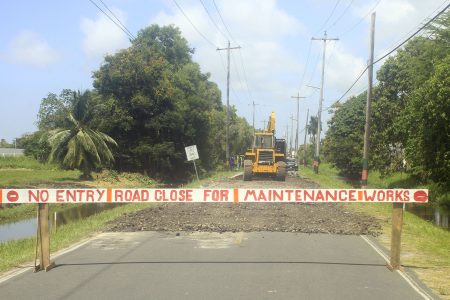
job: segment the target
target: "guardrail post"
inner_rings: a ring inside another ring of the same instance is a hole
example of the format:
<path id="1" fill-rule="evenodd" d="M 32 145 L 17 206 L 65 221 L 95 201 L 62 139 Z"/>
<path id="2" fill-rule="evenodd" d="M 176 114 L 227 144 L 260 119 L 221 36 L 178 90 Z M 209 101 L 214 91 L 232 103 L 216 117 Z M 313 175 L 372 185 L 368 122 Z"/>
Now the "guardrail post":
<path id="1" fill-rule="evenodd" d="M 48 271 L 56 265 L 50 261 L 50 243 L 49 220 L 49 204 L 39 203 L 38 206 L 38 227 L 39 235 L 38 242 L 40 246 L 40 258 L 39 265 L 37 266 L 35 271 L 43 270 Z"/>
<path id="2" fill-rule="evenodd" d="M 392 220 L 392 230 L 391 241 L 390 262 L 388 268 L 392 271 L 400 269 L 401 265 L 400 263 L 401 241 L 401 236 L 403 220 L 403 203 L 393 203 Z"/>

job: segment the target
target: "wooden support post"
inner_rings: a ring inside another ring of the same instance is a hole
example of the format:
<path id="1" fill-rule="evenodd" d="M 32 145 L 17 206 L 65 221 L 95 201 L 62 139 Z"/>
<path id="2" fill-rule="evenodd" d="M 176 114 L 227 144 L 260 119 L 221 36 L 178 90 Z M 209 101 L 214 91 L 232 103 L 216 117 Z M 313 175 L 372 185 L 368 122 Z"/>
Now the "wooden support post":
<path id="1" fill-rule="evenodd" d="M 56 265 L 50 262 L 50 243 L 49 220 L 49 204 L 40 203 L 38 206 L 39 213 L 38 211 L 38 241 L 40 248 L 39 247 L 40 253 L 40 259 L 39 264 L 36 268 L 35 271 L 43 270 L 48 271 Z"/>
<path id="2" fill-rule="evenodd" d="M 403 220 L 403 203 L 393 203 L 392 222 L 391 250 L 390 253 L 390 262 L 388 268 L 392 271 L 397 270 L 401 268 L 400 260 L 401 246 L 401 236 Z"/>

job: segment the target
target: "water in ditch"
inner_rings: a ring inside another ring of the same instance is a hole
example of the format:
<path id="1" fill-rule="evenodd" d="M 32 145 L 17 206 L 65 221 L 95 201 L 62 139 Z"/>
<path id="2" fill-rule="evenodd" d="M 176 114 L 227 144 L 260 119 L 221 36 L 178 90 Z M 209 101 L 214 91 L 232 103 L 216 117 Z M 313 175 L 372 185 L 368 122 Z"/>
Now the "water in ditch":
<path id="1" fill-rule="evenodd" d="M 56 223 L 55 220 L 55 215 L 53 212 L 50 216 L 50 226 L 56 226 L 57 227 L 92 215 L 108 209 L 114 208 L 118 204 L 85 204 L 72 207 L 56 213 Z M 30 218 L 32 219 L 23 220 L 13 223 L 0 225 L 0 242 L 4 242 L 12 240 L 16 240 L 36 236 L 37 224 L 36 218 Z"/>

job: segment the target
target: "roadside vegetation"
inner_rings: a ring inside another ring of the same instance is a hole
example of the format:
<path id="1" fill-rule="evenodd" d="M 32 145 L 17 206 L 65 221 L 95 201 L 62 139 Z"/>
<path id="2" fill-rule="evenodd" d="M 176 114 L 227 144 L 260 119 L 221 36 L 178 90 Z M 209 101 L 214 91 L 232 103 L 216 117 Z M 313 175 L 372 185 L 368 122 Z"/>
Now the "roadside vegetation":
<path id="1" fill-rule="evenodd" d="M 118 206 L 112 209 L 103 211 L 90 217 L 78 220 L 63 226 L 60 226 L 56 232 L 52 231 L 50 241 L 51 249 L 51 253 L 68 247 L 74 243 L 90 237 L 101 231 L 106 227 L 108 222 L 113 220 L 124 214 L 143 209 L 150 204 L 126 204 L 128 205 Z M 18 267 L 27 262 L 33 261 L 35 253 L 35 238 L 30 238 L 0 243 L 0 272 L 4 272 L 16 267 Z M 33 205 L 26 205 L 35 209 L 37 208 Z"/>
<path id="2" fill-rule="evenodd" d="M 415 271 L 423 282 L 425 283 L 443 298 L 450 299 L 450 231 L 437 227 L 430 222 L 422 219 L 407 211 L 404 211 L 404 222 L 402 234 L 401 264 Z M 346 206 L 355 211 L 367 214 L 378 219 L 382 229 L 382 234 L 378 237 L 379 243 L 390 250 L 392 205 L 385 203 L 378 204 L 366 203 L 347 203 Z M 332 168 L 328 163 L 321 164 L 319 174 L 315 174 L 311 167 L 306 167 L 300 166 L 299 172 L 301 176 L 307 177 L 325 188 L 352 188 L 351 183 L 345 181 L 336 168 Z M 403 174 L 393 174 L 390 176 L 380 178 L 380 173 L 372 172 L 369 176 L 369 188 L 384 188 L 403 187 L 404 184 L 410 185 L 410 176 Z"/>
<path id="3" fill-rule="evenodd" d="M 437 203 L 442 207 L 450 208 L 450 73 L 450 58 L 448 47 L 450 40 L 450 12 L 447 12 L 428 26 L 426 35 L 412 39 L 393 55 L 387 58 L 376 74 L 378 82 L 374 88 L 371 113 L 369 169 L 379 186 L 415 187 L 420 186 L 427 187 L 430 191 L 430 201 Z M 365 121 L 365 112 L 367 93 L 365 91 L 342 102 L 337 102 L 328 109 L 332 114 L 321 148 L 322 160 L 328 162 L 335 167 L 339 175 L 356 182 L 361 179 Z M 317 120 L 313 115 L 307 128 L 311 144 L 315 143 L 317 132 Z M 307 160 L 314 156 L 314 147 L 307 147 Z M 303 148 L 299 157 L 303 159 Z"/>
<path id="4" fill-rule="evenodd" d="M 78 177 L 82 172 L 61 170 L 57 165 L 39 162 L 31 157 L 14 157 L 0 158 L 0 188 L 8 187 L 13 182 L 15 187 L 58 186 L 64 185 L 69 187 L 73 185 L 78 186 L 110 188 L 118 187 L 151 188 L 165 186 L 165 184 L 138 173 L 119 172 L 111 170 L 106 170 L 93 174 L 93 180 L 82 180 Z M 124 214 L 144 209 L 152 204 L 128 204 L 109 209 L 88 217 L 73 221 L 65 225 L 59 226 L 57 231 L 51 231 L 51 253 L 57 251 L 96 234 L 104 230 L 109 222 Z M 0 243 L 0 273 L 4 272 L 33 260 L 35 252 L 35 237 L 5 242 Z M 7 207 L 0 208 L 0 225 L 36 217 L 36 205 L 11 205 Z M 211 181 L 215 181 L 225 177 L 229 177 L 237 173 L 236 171 L 216 171 L 204 175 L 199 181 L 195 180 L 182 186 L 191 188 L 198 187 Z M 80 204 L 50 204 L 50 212 L 63 212 Z M 19 172 L 15 180 L 11 181 L 11 174 L 14 170 Z M 24 176 L 20 172 L 27 172 L 30 176 Z M 48 177 L 41 177 L 44 173 Z"/>
<path id="5" fill-rule="evenodd" d="M 97 71 L 93 73 L 93 89 L 82 92 L 64 88 L 59 95 L 52 93 L 42 99 L 37 119 L 38 131 L 17 139 L 18 146 L 25 149 L 25 154 L 33 157 L 42 162 L 52 161 L 66 169 L 79 169 L 86 178 L 93 172 L 108 168 L 121 172 L 141 173 L 160 180 L 179 184 L 189 182 L 196 176 L 191 163 L 186 161 L 185 146 L 197 145 L 200 159 L 196 161 L 199 175 L 212 173 L 223 165 L 226 151 L 225 137 L 227 110 L 221 101 L 222 96 L 217 84 L 209 80 L 210 75 L 201 71 L 199 66 L 192 58 L 194 52 L 177 27 L 152 25 L 139 31 L 131 46 L 112 55 L 107 55 Z M 245 119 L 238 116 L 234 107 L 229 107 L 229 123 L 230 155 L 242 154 L 252 140 L 252 128 Z"/>

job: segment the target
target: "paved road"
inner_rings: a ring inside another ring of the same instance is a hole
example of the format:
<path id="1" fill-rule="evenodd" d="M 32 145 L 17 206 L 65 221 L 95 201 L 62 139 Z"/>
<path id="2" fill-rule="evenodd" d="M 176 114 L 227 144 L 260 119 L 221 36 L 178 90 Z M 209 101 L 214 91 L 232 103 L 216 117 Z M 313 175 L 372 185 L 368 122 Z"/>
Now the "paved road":
<path id="1" fill-rule="evenodd" d="M 278 233 L 261 232 L 257 233 L 182 233 L 178 236 L 174 233 L 144 232 L 129 233 L 104 233 L 75 250 L 56 258 L 57 267 L 49 272 L 31 273 L 27 272 L 0 283 L 0 299 L 209 299 L 418 299 L 423 299 L 399 274 L 388 270 L 383 259 L 359 236 L 342 236 L 322 234 Z"/>

